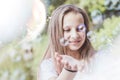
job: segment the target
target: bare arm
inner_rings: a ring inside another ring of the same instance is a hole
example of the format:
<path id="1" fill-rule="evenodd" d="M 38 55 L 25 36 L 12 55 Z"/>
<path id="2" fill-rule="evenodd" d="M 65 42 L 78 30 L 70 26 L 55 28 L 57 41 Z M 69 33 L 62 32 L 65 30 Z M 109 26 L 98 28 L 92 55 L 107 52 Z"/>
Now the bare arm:
<path id="1" fill-rule="evenodd" d="M 57 77 L 53 77 L 48 80 L 73 80 L 74 76 L 75 78 L 76 72 L 70 72 L 64 69 L 63 69 L 59 76 Z"/>

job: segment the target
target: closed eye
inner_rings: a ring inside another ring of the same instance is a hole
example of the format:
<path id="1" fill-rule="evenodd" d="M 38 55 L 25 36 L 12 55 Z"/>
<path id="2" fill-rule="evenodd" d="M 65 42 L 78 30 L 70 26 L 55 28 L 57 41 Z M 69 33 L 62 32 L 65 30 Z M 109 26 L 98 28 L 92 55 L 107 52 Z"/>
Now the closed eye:
<path id="1" fill-rule="evenodd" d="M 71 30 L 69 29 L 64 29 L 65 32 L 69 32 Z"/>
<path id="2" fill-rule="evenodd" d="M 83 30 L 83 27 L 79 27 L 78 26 L 77 31 L 79 31 Z"/>
<path id="3" fill-rule="evenodd" d="M 84 25 L 81 25 L 77 27 L 77 30 L 78 32 L 85 31 L 85 29 L 86 29 Z"/>

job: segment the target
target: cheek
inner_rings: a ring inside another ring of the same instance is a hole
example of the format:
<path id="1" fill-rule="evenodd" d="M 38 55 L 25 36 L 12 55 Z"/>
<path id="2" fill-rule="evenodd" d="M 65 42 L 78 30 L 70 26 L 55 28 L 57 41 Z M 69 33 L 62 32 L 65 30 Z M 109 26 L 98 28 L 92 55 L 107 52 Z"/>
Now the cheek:
<path id="1" fill-rule="evenodd" d="M 80 35 L 82 36 L 81 37 L 84 39 L 86 38 L 86 34 L 84 33 Z"/>
<path id="2" fill-rule="evenodd" d="M 64 38 L 67 39 L 69 38 L 69 34 L 68 33 L 64 33 Z"/>
<path id="3" fill-rule="evenodd" d="M 82 37 L 84 37 L 85 39 L 86 35 L 84 33 Z"/>

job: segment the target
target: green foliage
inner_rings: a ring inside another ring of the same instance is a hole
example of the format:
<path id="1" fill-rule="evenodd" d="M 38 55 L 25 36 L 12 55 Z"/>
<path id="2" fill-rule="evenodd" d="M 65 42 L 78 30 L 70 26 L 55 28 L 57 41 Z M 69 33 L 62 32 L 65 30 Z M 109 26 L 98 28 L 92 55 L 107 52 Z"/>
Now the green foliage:
<path id="1" fill-rule="evenodd" d="M 2 48 L 0 48 L 0 80 L 36 80 L 37 78 L 37 74 L 39 63 L 39 62 L 41 59 L 47 46 L 48 42 L 48 37 L 45 35 L 43 35 L 41 39 L 41 42 L 40 40 L 30 43 L 26 42 L 21 44 L 18 44 L 17 40 L 16 42 L 12 42 L 7 45 L 6 45 Z"/>
<path id="2" fill-rule="evenodd" d="M 104 12 L 105 11 L 104 0 L 80 0 L 80 6 L 85 8 L 87 11 L 91 13 L 92 11 L 97 10 L 101 10 L 99 11 Z"/>
<path id="3" fill-rule="evenodd" d="M 92 41 L 92 42 L 95 48 L 99 50 L 100 49 L 107 47 L 108 47 L 109 44 L 109 46 L 112 45 L 112 42 L 116 36 L 120 33 L 120 25 L 119 20 L 120 22 L 120 17 L 115 17 L 113 16 L 112 18 L 108 18 L 104 20 L 103 26 L 104 27 L 99 30 L 100 31 L 95 31 L 94 35 L 91 37 L 95 39 Z"/>
<path id="4" fill-rule="evenodd" d="M 59 6 L 63 4 L 65 4 L 63 3 L 67 0 L 51 0 L 50 2 L 50 6 L 48 8 L 48 15 L 51 15 L 52 11 Z"/>
<path id="5" fill-rule="evenodd" d="M 54 10 L 59 6 L 65 4 L 75 4 L 75 5 L 79 3 L 79 0 L 51 0 L 50 2 L 50 6 L 48 8 L 48 15 L 51 15 L 52 11 Z"/>
<path id="6" fill-rule="evenodd" d="M 75 4 L 75 5 L 79 3 L 79 0 L 66 0 L 65 4 Z"/>
<path id="7" fill-rule="evenodd" d="M 0 58 L 0 80 L 33 80 L 34 78 L 33 74 L 32 73 L 32 67 L 31 69 L 33 60 L 33 55 L 30 56 L 32 57 L 24 57 L 29 55 L 30 54 L 26 55 L 28 54 L 23 54 L 25 53 L 24 50 L 19 46 L 21 45 L 17 45 L 17 42 L 11 42 L 13 43 L 8 43 L 10 44 L 6 45 L 2 48 L 1 49 L 2 51 L 0 55 L 1 55 Z"/>
<path id="8" fill-rule="evenodd" d="M 43 55 L 45 52 L 45 50 L 48 44 L 48 39 L 47 35 L 42 35 L 41 41 L 38 42 L 34 42 L 33 45 L 35 55 L 33 56 L 35 57 L 34 61 L 34 65 L 37 66 L 39 65 L 38 61 L 40 61 L 43 56 Z"/>

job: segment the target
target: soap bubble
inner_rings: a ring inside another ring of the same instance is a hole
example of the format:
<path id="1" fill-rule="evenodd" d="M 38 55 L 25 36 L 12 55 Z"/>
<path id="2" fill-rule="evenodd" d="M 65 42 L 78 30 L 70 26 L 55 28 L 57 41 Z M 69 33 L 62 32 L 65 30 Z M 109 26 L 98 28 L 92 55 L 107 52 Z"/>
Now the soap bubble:
<path id="1" fill-rule="evenodd" d="M 68 46 L 69 45 L 69 41 L 68 40 L 67 41 L 64 37 L 60 39 L 60 42 L 61 46 Z"/>

